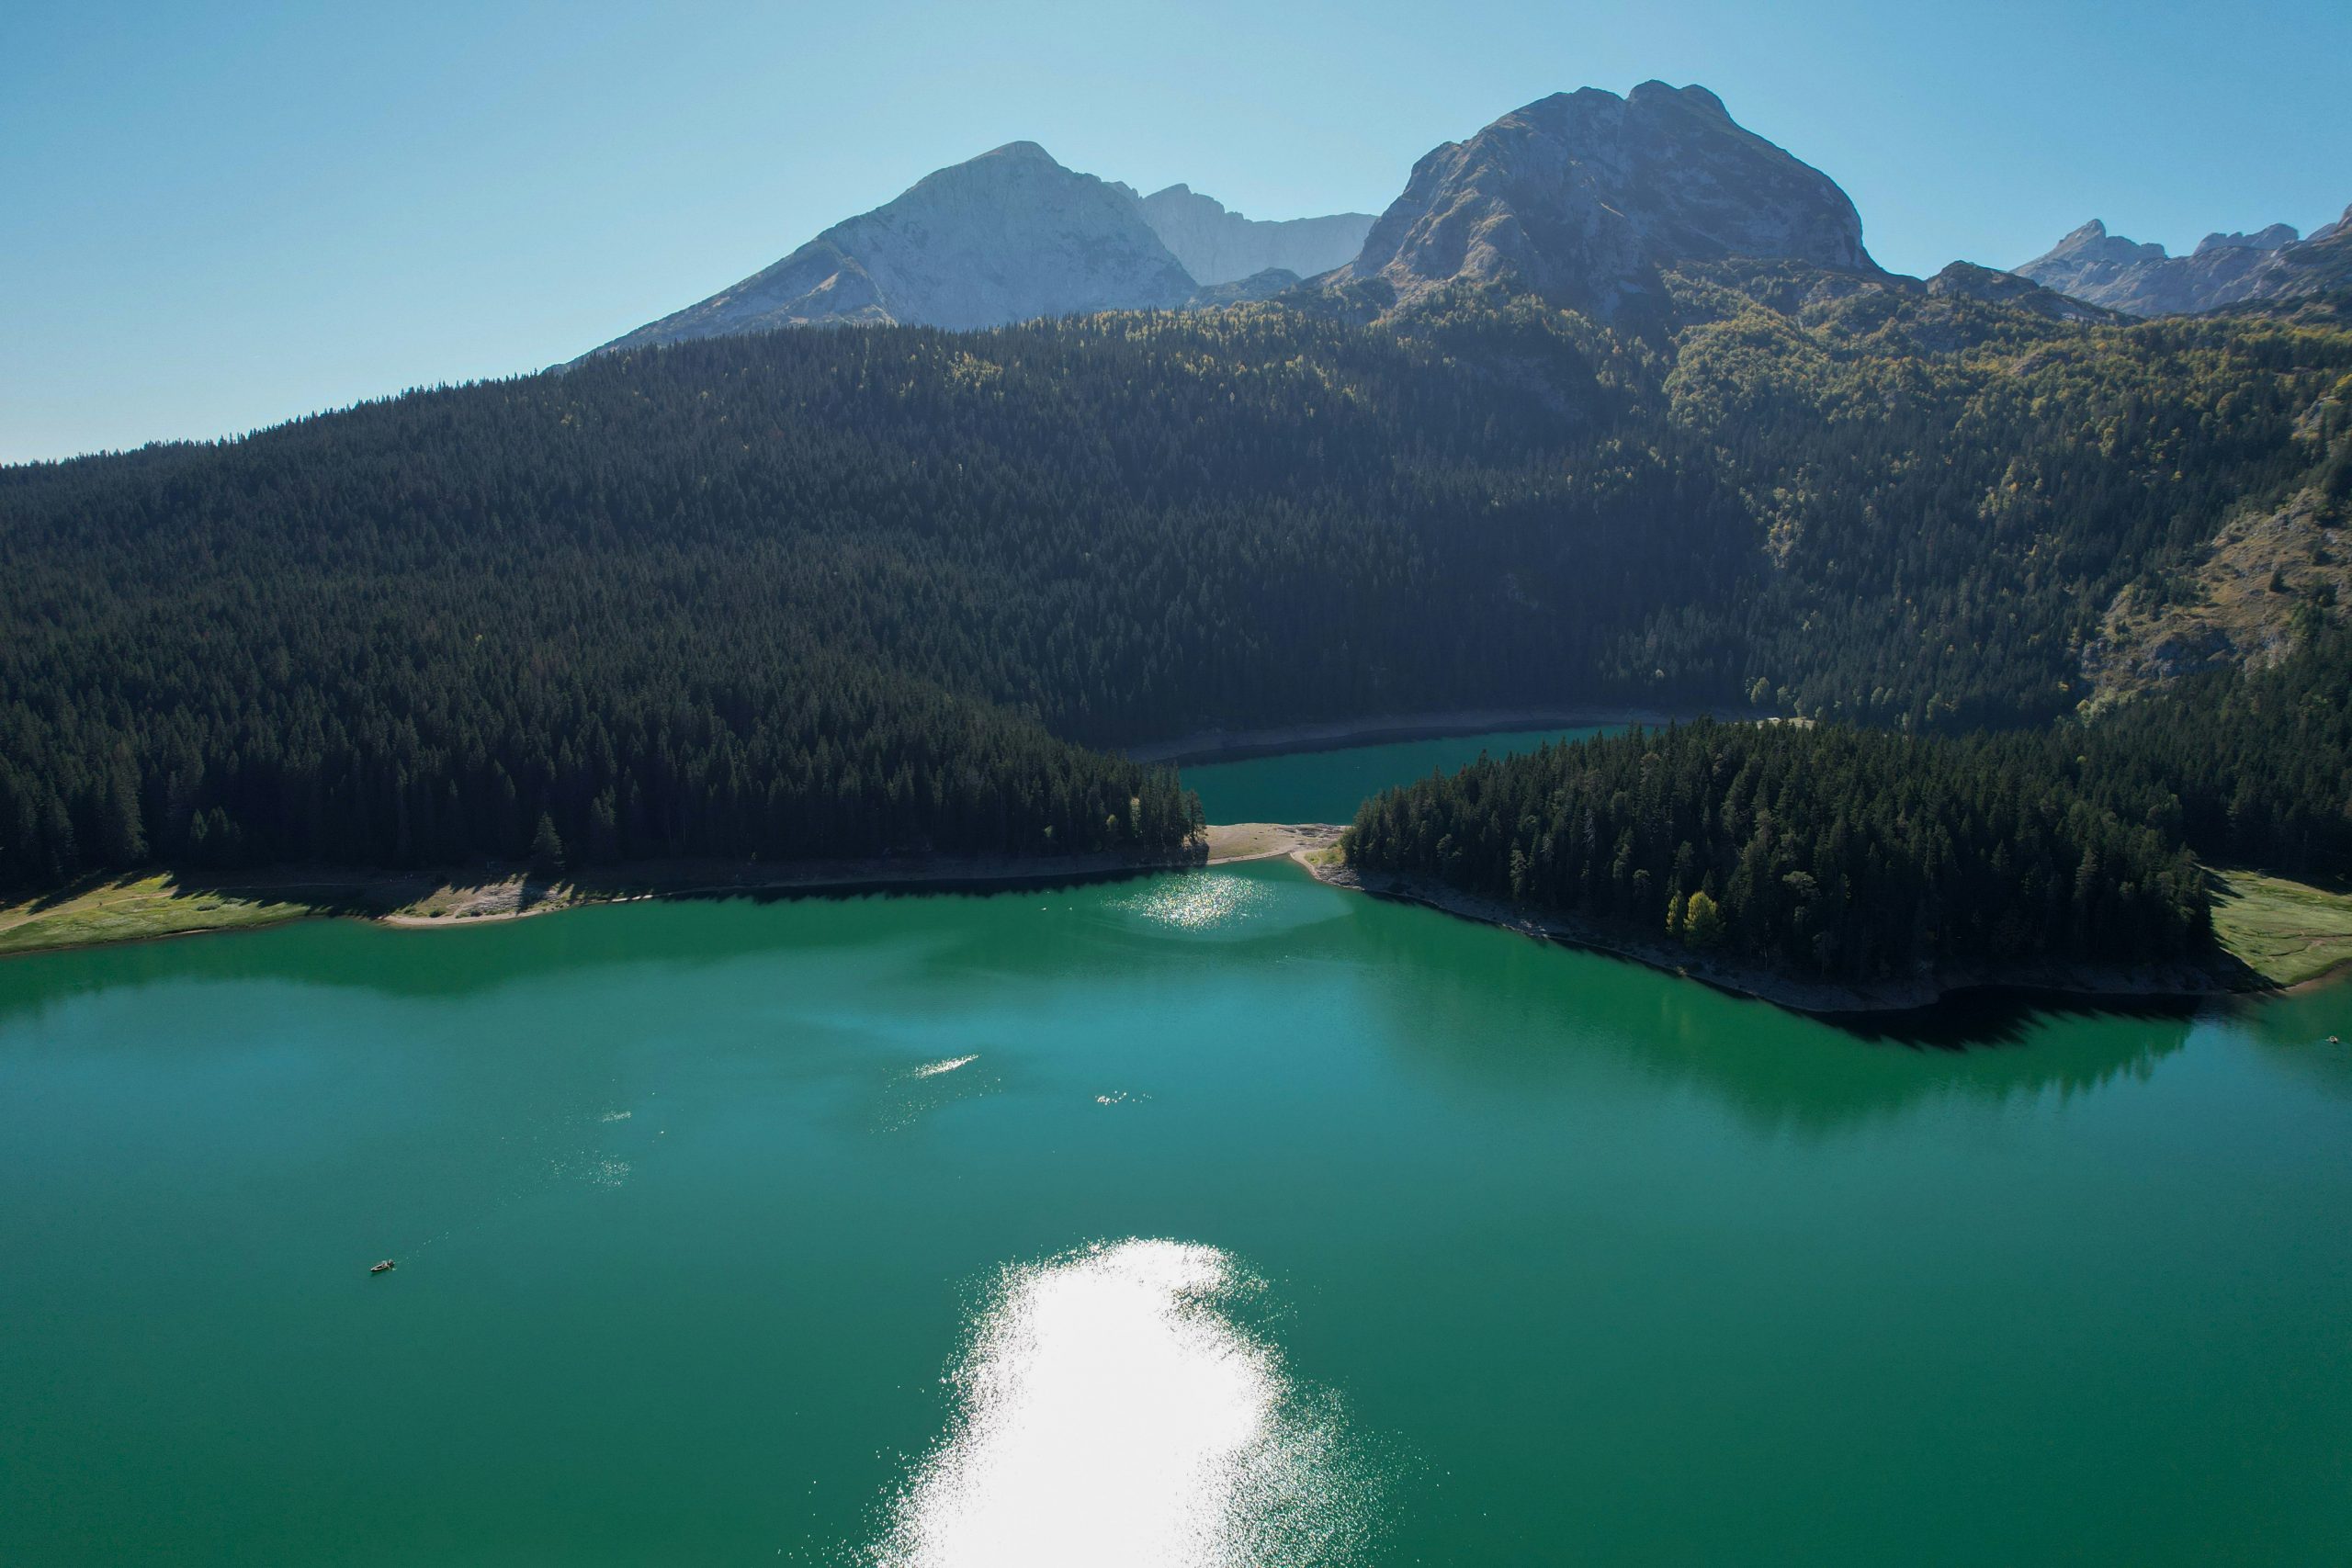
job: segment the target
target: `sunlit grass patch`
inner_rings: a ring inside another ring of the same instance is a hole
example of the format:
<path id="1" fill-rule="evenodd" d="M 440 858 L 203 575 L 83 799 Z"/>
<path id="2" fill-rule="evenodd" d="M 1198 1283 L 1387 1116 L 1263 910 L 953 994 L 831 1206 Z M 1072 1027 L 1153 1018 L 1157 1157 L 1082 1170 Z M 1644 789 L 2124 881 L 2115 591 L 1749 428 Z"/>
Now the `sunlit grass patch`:
<path id="1" fill-rule="evenodd" d="M 2352 961 L 2352 892 L 2329 889 L 2247 871 L 2214 871 L 2214 931 L 2224 949 L 2270 983 L 2288 987 Z"/>
<path id="2" fill-rule="evenodd" d="M 208 931 L 268 925 L 316 912 L 310 904 L 240 896 L 215 889 L 184 887 L 168 873 L 140 877 L 113 879 L 69 892 L 0 907 L 0 953 L 37 951 Z"/>

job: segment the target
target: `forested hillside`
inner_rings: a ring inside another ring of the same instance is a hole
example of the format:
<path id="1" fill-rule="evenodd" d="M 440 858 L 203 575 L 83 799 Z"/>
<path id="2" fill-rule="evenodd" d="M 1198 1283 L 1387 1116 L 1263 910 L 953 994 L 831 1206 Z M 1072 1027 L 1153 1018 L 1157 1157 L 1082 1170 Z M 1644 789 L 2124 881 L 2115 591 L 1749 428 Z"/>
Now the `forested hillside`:
<path id="1" fill-rule="evenodd" d="M 1380 326 L 1275 304 L 1194 315 L 1117 314 L 963 335 L 905 328 L 787 333 L 602 356 L 566 373 L 414 393 L 228 442 L 0 470 L 0 881 L 36 885 L 141 859 L 329 859 L 397 864 L 530 852 L 542 817 L 574 858 L 1154 845 L 1183 835 L 1190 811 L 1170 779 L 1083 750 L 1188 730 L 1439 707 L 1606 700 L 1780 709 L 1923 728 L 2045 721 L 2075 706 L 2078 641 L 2123 581 L 2164 592 L 2226 513 L 2317 473 L 2328 428 L 2304 416 L 2352 370 L 2352 333 L 2254 319 L 2085 328 L 1996 302 L 1728 265 L 1678 273 L 1670 314 L 1607 329 L 1571 313 L 1452 288 Z"/>
<path id="2" fill-rule="evenodd" d="M 2211 928 L 2199 867 L 2153 827 L 2127 825 L 2050 771 L 1995 759 L 1962 742 L 1840 727 L 1702 723 L 1555 746 L 1386 793 L 1363 805 L 1343 841 L 1351 865 L 1428 875 L 1474 893 L 1571 914 L 1818 976 L 1860 980 L 1904 975 L 1921 964 L 2151 960 L 2191 952 Z"/>
<path id="3" fill-rule="evenodd" d="M 2305 649 L 2274 671 L 2217 671 L 2094 723 L 1969 737 L 1908 736 L 1847 726 L 1698 724 L 1546 748 L 1386 793 L 1363 806 L 1343 841 L 1351 864 L 1434 878 L 1467 891 L 1838 979 L 1878 979 L 1926 964 L 1996 965 L 2052 961 L 2146 961 L 2191 952 L 2210 932 L 2210 898 L 2194 853 L 2306 874 L 2352 871 L 2352 633 L 2314 626 Z"/>
<path id="4" fill-rule="evenodd" d="M 2352 336 L 2246 321 L 2169 321 L 2120 329 L 2069 329 L 1965 296 L 1916 299 L 1876 289 L 1805 299 L 1755 276 L 1684 279 L 1693 303 L 1715 318 L 1683 332 L 1668 382 L 1672 424 L 1700 436 L 1772 564 L 1770 586 L 1736 631 L 1745 674 L 1767 683 L 1778 706 L 1815 716 L 1947 729 L 2038 721 L 2071 713 L 2085 694 L 2079 651 L 2119 590 L 2133 582 L 2143 604 L 2191 591 L 2187 573 L 2233 508 L 2273 500 L 2312 479 L 2323 460 L 2322 436 L 2308 416 L 2352 371 Z M 1784 315 L 1725 286 L 1788 306 Z"/>
<path id="5" fill-rule="evenodd" d="M 2063 724 L 2044 732 L 2005 739 L 1999 743 L 2020 750 L 2037 746 L 2088 795 L 2132 821 L 2148 823 L 2218 863 L 2263 866 L 2294 875 L 2352 876 L 2352 631 L 2305 606 L 2301 643 L 2293 656 L 2274 669 L 2209 671 L 2085 724 Z"/>

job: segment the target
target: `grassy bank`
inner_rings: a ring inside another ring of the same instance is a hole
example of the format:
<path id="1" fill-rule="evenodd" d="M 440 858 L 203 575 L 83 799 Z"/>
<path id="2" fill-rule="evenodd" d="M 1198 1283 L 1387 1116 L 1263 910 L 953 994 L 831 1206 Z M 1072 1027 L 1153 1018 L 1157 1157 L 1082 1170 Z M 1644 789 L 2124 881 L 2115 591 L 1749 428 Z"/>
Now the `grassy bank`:
<path id="1" fill-rule="evenodd" d="M 218 888 L 184 886 L 170 873 L 85 883 L 54 895 L 0 907 L 0 955 L 212 931 L 251 929 L 321 912 L 319 906 L 279 893 L 232 893 Z"/>
<path id="2" fill-rule="evenodd" d="M 2213 925 L 2222 948 L 2269 984 L 2285 987 L 2311 980 L 2352 962 L 2352 889 L 2321 887 L 2246 871 L 2214 872 Z"/>
<path id="3" fill-rule="evenodd" d="M 881 860 L 777 863 L 650 862 L 548 878 L 490 867 L 471 873 L 401 874 L 300 869 L 211 880 L 173 871 L 93 880 L 33 898 L 0 905 L 0 956 L 259 926 L 314 916 L 367 917 L 395 927 L 444 929 L 596 904 L 654 897 L 777 896 L 830 891 L 943 890 L 1093 879 L 1200 863 L 1206 852 L 1199 845 L 1175 855 L 1135 856 L 1111 852 L 1050 856 L 902 856 Z"/>

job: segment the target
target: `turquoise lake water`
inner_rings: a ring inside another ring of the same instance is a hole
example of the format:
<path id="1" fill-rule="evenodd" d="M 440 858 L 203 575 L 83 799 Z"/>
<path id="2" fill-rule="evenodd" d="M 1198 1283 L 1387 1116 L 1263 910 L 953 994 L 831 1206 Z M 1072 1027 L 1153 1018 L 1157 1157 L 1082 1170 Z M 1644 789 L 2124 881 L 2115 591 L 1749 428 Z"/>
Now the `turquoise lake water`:
<path id="1" fill-rule="evenodd" d="M 1378 790 L 1460 768 L 1487 752 L 1498 758 L 1533 750 L 1544 743 L 1606 732 L 1589 727 L 1486 733 L 1189 765 L 1181 770 L 1184 784 L 1199 793 L 1208 822 L 1348 822 L 1361 799 Z"/>
<path id="2" fill-rule="evenodd" d="M 2185 1011 L 2067 1012 L 1982 1002 L 1931 1017 L 1835 1028 L 1613 961 L 1323 887 L 1283 862 L 1042 892 L 610 907 L 469 930 L 407 931 L 339 921 L 0 963 L 0 1564 L 1270 1563 L 2311 1564 L 2352 1562 L 2352 988 Z"/>

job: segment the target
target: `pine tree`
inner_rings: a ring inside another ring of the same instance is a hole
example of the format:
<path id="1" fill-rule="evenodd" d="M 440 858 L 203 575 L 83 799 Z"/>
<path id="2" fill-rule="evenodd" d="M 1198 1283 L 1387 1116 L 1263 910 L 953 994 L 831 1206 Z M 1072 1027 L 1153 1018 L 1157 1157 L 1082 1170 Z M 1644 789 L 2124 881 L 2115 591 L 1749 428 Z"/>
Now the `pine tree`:
<path id="1" fill-rule="evenodd" d="M 532 869 L 544 875 L 553 875 L 563 869 L 565 861 L 563 845 L 550 814 L 541 812 L 529 852 Z"/>

